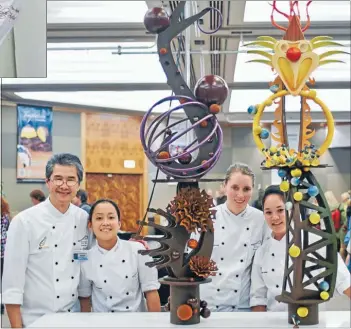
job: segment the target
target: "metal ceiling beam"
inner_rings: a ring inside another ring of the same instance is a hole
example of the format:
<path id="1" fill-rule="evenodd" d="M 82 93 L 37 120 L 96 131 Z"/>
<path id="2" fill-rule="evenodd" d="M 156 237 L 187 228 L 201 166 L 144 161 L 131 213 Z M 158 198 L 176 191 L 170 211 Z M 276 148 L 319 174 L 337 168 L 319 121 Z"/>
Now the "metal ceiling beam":
<path id="1" fill-rule="evenodd" d="M 7 84 L 3 80 L 2 89 L 3 92 L 65 92 L 88 91 L 137 91 L 170 90 L 169 86 L 165 83 L 86 83 L 35 83 L 25 84 L 21 83 Z M 268 89 L 268 82 L 234 82 L 228 84 L 229 90 L 253 90 Z M 310 87 L 313 89 L 350 89 L 351 85 L 350 81 L 321 81 Z"/>
<path id="2" fill-rule="evenodd" d="M 72 23 L 54 24 L 47 24 L 47 43 L 74 42 L 115 42 L 138 41 L 155 41 L 155 36 L 146 31 L 143 23 Z M 237 25 L 222 27 L 215 35 L 216 37 L 229 38 L 239 38 L 243 35 L 244 40 L 251 40 L 263 35 L 271 36 L 279 39 L 283 37 L 283 32 L 273 27 L 270 22 L 264 22 L 254 23 L 250 22 Z M 336 40 L 350 40 L 350 21 L 326 21 L 324 22 L 313 22 L 311 26 L 305 33 L 306 40 L 316 36 L 325 35 L 332 37 Z"/>
<path id="3" fill-rule="evenodd" d="M 14 104 L 23 104 L 37 106 L 50 106 L 58 108 L 56 109 L 68 110 L 66 109 L 95 113 L 97 112 L 102 113 L 114 113 L 124 115 L 143 116 L 146 111 L 137 111 L 114 108 L 110 108 L 94 106 L 80 105 L 68 103 L 43 101 L 21 98 L 15 95 L 6 94 L 5 100 Z M 220 123 L 225 124 L 225 123 L 244 124 L 252 124 L 252 116 L 245 112 L 237 113 L 239 112 L 222 113 L 222 112 L 216 115 L 216 116 Z M 351 122 L 351 113 L 347 112 L 333 111 L 333 117 L 335 122 L 339 122 L 346 123 Z M 300 112 L 287 112 L 287 123 L 296 123 L 300 122 Z M 263 114 L 261 122 L 271 124 L 274 120 L 274 112 L 265 112 Z M 313 123 L 326 122 L 323 112 L 313 112 Z M 181 118 L 181 115 L 174 115 L 175 118 Z M 161 113 L 155 113 L 155 115 L 159 115 Z"/>

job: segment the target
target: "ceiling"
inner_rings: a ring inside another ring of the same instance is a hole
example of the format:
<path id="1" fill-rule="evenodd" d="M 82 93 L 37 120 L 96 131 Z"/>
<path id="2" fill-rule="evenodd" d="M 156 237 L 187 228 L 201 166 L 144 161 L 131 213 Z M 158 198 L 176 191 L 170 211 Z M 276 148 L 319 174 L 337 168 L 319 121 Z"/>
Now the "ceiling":
<path id="1" fill-rule="evenodd" d="M 39 103 L 61 104 L 63 106 L 83 106 L 88 109 L 142 113 L 146 111 L 158 100 L 171 94 L 163 71 L 158 59 L 155 37 L 146 31 L 143 24 L 144 15 L 148 8 L 163 6 L 170 15 L 179 1 L 48 1 L 48 30 L 47 79 L 3 79 L 3 97 L 11 100 L 18 99 Z M 209 6 L 217 9 L 222 13 L 223 21 L 221 29 L 213 35 L 201 33 L 195 23 L 174 41 L 174 53 L 181 52 L 179 66 L 184 77 L 192 89 L 199 77 L 208 74 L 216 74 L 222 76 L 227 82 L 230 89 L 230 94 L 223 107 L 223 112 L 219 116 L 220 121 L 244 122 L 251 120 L 246 111 L 249 105 L 259 103 L 269 97 L 268 82 L 274 79 L 272 71 L 264 65 L 246 62 L 256 56 L 245 53 L 248 49 L 243 45 L 258 36 L 269 35 L 278 39 L 282 37 L 282 32 L 272 26 L 270 21 L 271 7 L 266 1 L 188 1 L 185 16 L 192 15 Z M 332 64 L 319 68 L 314 74 L 319 95 L 334 112 L 334 117 L 339 121 L 350 121 L 350 55 L 338 56 L 346 64 Z M 346 46 L 343 50 L 350 52 L 350 1 L 313 1 L 310 7 L 311 27 L 304 33 L 307 39 L 320 35 L 329 35 Z M 218 15 L 213 10 L 202 18 L 201 29 L 212 30 L 218 26 Z M 299 99 L 290 98 L 287 102 L 288 121 L 299 120 Z M 312 107 L 315 119 L 320 121 L 323 117 L 320 109 Z M 278 8 L 287 13 L 288 2 L 278 1 Z M 301 18 L 305 19 L 305 1 L 300 1 Z M 268 110 L 265 119 L 270 121 L 273 117 L 273 110 Z M 162 112 L 168 109 L 168 104 L 156 110 Z M 280 21 L 283 16 L 278 16 L 275 20 Z"/>

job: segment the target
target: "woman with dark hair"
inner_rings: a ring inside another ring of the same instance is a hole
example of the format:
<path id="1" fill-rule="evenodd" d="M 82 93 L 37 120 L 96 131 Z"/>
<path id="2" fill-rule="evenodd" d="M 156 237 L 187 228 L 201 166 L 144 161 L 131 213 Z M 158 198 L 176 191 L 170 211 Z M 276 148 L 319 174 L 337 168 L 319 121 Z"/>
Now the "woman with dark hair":
<path id="1" fill-rule="evenodd" d="M 278 186 L 271 186 L 266 189 L 262 199 L 262 203 L 264 215 L 266 222 L 272 231 L 271 236 L 266 239 L 262 245 L 257 251 L 254 259 L 251 276 L 250 304 L 252 311 L 287 311 L 288 304 L 276 302 L 275 297 L 281 294 L 285 263 L 286 247 L 286 214 L 284 194 Z M 344 294 L 351 298 L 350 275 L 338 252 L 338 264 L 335 291 L 340 294 Z M 314 241 L 315 234 L 309 234 L 310 241 Z M 313 290 L 316 286 L 306 287 Z"/>
<path id="2" fill-rule="evenodd" d="M 7 233 L 10 223 L 10 211 L 9 206 L 6 200 L 1 195 L 1 279 L 3 274 L 4 259 L 4 255 L 7 237 Z M 1 313 L 3 313 L 4 309 L 4 307 L 2 303 L 1 305 Z"/>
<path id="3" fill-rule="evenodd" d="M 138 250 L 143 250 L 146 248 L 136 241 L 128 241 L 118 238 L 117 234 L 121 224 L 120 219 L 120 211 L 116 203 L 111 200 L 106 199 L 102 199 L 97 201 L 93 204 L 89 215 L 88 224 L 89 229 L 94 233 L 96 240 L 94 247 L 87 252 L 86 260 L 82 262 L 81 268 L 82 272 L 80 284 L 78 289 L 80 298 L 86 299 L 92 296 L 92 308 L 93 312 L 136 312 L 144 311 L 155 312 L 160 312 L 160 299 L 157 291 L 160 286 L 156 268 L 150 268 L 144 264 L 152 259 L 148 256 L 139 255 Z M 90 312 L 89 304 L 81 303 L 81 308 L 83 312 Z"/>

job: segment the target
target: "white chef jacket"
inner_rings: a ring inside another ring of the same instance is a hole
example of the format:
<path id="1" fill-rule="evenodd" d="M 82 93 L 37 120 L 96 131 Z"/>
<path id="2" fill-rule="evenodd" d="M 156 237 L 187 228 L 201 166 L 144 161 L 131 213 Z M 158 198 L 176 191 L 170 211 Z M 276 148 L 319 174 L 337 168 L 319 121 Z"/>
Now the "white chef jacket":
<path id="1" fill-rule="evenodd" d="M 235 215 L 229 210 L 226 203 L 213 208 L 217 210 L 214 222 L 214 245 L 211 259 L 215 261 L 218 267 L 217 276 L 211 277 L 212 282 L 201 285 L 200 290 L 200 294 L 201 300 L 207 301 L 209 308 L 213 311 L 231 312 L 249 309 L 249 302 L 251 275 L 251 267 L 254 255 L 258 247 L 262 244 L 264 237 L 269 235 L 270 231 L 265 222 L 263 214 L 261 211 L 248 205 L 242 213 Z"/>
<path id="2" fill-rule="evenodd" d="M 141 243 L 134 241 L 126 241 L 118 238 L 116 245 L 110 250 L 106 250 L 102 248 L 96 243 L 94 247 L 88 251 L 88 260 L 82 262 L 82 269 L 80 283 L 78 290 L 81 297 L 87 297 L 92 296 L 92 306 L 93 312 L 129 312 L 146 311 L 145 299 L 142 293 L 153 290 L 158 290 L 160 286 L 156 267 L 150 268 L 144 264 L 147 262 L 152 261 L 151 257 L 138 254 L 138 250 L 145 250 L 145 248 Z"/>
<path id="3" fill-rule="evenodd" d="M 267 311 L 287 311 L 288 307 L 288 304 L 279 302 L 275 300 L 275 297 L 281 294 L 282 288 L 285 264 L 286 244 L 286 235 L 280 241 L 276 240 L 272 237 L 268 237 L 257 251 L 254 260 L 252 272 L 250 299 L 250 306 L 265 305 L 267 306 Z M 342 296 L 344 290 L 350 286 L 350 281 L 351 277 L 349 272 L 338 252 L 338 261 L 336 281 L 335 291 Z M 318 241 L 320 238 L 313 234 L 309 234 L 309 241 Z M 305 288 L 307 289 L 316 290 L 316 288 L 313 284 Z M 314 265 L 310 262 L 306 262 L 307 266 Z M 306 276 L 304 280 L 308 279 Z M 319 253 L 323 256 L 322 252 Z"/>
<path id="4" fill-rule="evenodd" d="M 80 263 L 73 259 L 74 250 L 86 249 L 88 245 L 87 212 L 71 204 L 64 215 L 53 206 L 48 197 L 44 202 L 23 211 L 13 218 L 9 227 L 4 262 L 2 300 L 3 304 L 21 304 L 21 310 L 23 325 L 27 326 L 46 313 L 71 311 L 78 298 L 78 288 L 80 273 Z"/>

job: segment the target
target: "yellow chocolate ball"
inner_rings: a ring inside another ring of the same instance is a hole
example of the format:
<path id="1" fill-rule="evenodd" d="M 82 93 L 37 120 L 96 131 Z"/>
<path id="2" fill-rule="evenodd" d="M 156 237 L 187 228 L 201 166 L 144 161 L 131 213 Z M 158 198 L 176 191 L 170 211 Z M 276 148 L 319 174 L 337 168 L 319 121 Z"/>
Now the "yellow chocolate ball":
<path id="1" fill-rule="evenodd" d="M 302 318 L 307 317 L 307 316 L 309 312 L 307 307 L 299 307 L 297 310 L 297 315 Z"/>
<path id="2" fill-rule="evenodd" d="M 303 166 L 305 166 L 309 167 L 310 165 L 310 164 L 309 160 L 303 160 L 302 163 Z"/>
<path id="3" fill-rule="evenodd" d="M 254 133 L 258 135 L 261 133 L 262 129 L 262 127 L 260 126 L 256 126 L 254 129 Z"/>
<path id="4" fill-rule="evenodd" d="M 302 200 L 303 196 L 304 195 L 300 192 L 295 192 L 293 196 L 294 198 L 294 200 L 298 201 L 298 202 Z"/>
<path id="5" fill-rule="evenodd" d="M 300 169 L 295 169 L 291 171 L 291 175 L 294 177 L 299 177 L 303 174 L 302 173 Z"/>
<path id="6" fill-rule="evenodd" d="M 288 181 L 284 181 L 280 183 L 280 190 L 284 192 L 287 192 L 289 189 L 290 185 Z"/>
<path id="7" fill-rule="evenodd" d="M 289 255 L 294 258 L 298 257 L 299 256 L 301 251 L 300 252 L 300 248 L 295 245 L 292 245 L 289 249 Z"/>
<path id="8" fill-rule="evenodd" d="M 310 171 L 310 168 L 305 167 L 304 169 L 303 167 L 303 171 L 306 172 Z"/>
<path id="9" fill-rule="evenodd" d="M 313 159 L 311 163 L 312 166 L 318 166 L 320 163 L 319 159 Z"/>
<path id="10" fill-rule="evenodd" d="M 275 146 L 271 146 L 270 148 L 270 152 L 275 153 L 277 153 L 277 147 Z"/>
<path id="11" fill-rule="evenodd" d="M 321 299 L 325 300 L 329 299 L 329 293 L 325 291 L 322 291 L 320 294 Z"/>
<path id="12" fill-rule="evenodd" d="M 269 160 L 267 160 L 265 164 L 266 167 L 269 168 L 273 166 L 272 162 Z"/>
<path id="13" fill-rule="evenodd" d="M 317 225 L 320 221 L 320 215 L 317 213 L 312 213 L 311 215 L 310 213 L 309 220 L 310 222 L 315 225 L 316 223 Z"/>

